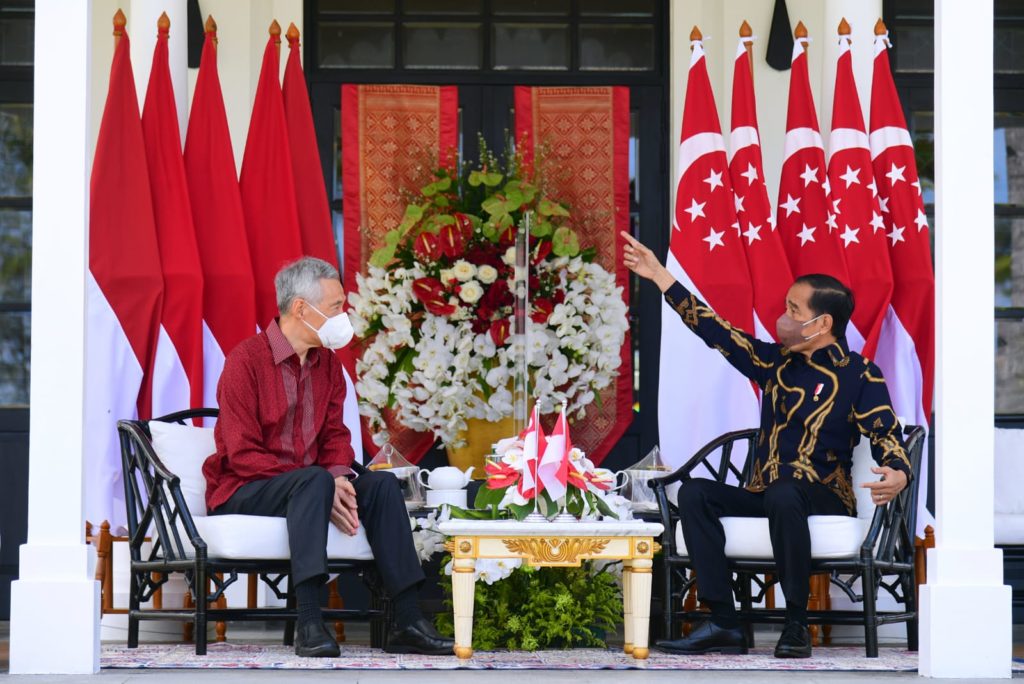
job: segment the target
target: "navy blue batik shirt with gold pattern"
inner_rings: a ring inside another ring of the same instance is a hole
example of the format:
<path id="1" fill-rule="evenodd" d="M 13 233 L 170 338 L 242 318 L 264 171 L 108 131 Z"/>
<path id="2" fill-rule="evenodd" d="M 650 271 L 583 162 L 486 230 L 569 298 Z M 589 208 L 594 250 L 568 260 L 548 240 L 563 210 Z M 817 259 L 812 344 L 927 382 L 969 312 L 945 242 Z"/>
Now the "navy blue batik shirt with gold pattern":
<path id="1" fill-rule="evenodd" d="M 760 427 L 748 489 L 758 492 L 780 478 L 791 477 L 823 484 L 841 499 L 850 515 L 856 515 L 856 502 L 851 479 L 852 451 L 863 434 L 869 438 L 873 457 L 880 465 L 903 471 L 910 480 L 911 472 L 901 433 L 884 380 L 876 364 L 848 349 L 845 338 L 813 352 L 809 358 L 801 353 L 792 353 L 780 344 L 764 342 L 730 325 L 678 282 L 665 293 L 666 301 L 679 313 L 685 325 L 698 335 L 706 345 L 721 352 L 731 365 L 761 388 L 763 395 Z"/>

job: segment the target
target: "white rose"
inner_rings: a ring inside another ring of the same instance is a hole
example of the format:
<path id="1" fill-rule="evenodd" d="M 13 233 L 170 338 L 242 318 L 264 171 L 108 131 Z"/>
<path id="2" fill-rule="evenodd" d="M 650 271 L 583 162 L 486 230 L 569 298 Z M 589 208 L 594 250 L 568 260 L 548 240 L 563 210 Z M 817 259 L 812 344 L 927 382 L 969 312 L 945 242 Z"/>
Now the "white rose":
<path id="1" fill-rule="evenodd" d="M 477 269 L 474 265 L 464 260 L 458 260 L 453 266 L 451 270 L 452 274 L 460 281 L 465 282 L 473 278 L 476 274 Z"/>
<path id="2" fill-rule="evenodd" d="M 455 279 L 454 273 L 452 269 L 442 269 L 439 275 L 441 282 L 446 285 Z"/>
<path id="3" fill-rule="evenodd" d="M 481 285 L 475 281 L 471 280 L 460 287 L 459 297 L 468 304 L 473 304 L 479 300 L 483 295 L 483 289 Z"/>
<path id="4" fill-rule="evenodd" d="M 516 262 L 516 247 L 509 247 L 506 251 L 502 258 L 502 260 L 505 264 L 510 266 L 514 266 Z"/>
<path id="5" fill-rule="evenodd" d="M 484 284 L 488 285 L 494 282 L 498 276 L 498 270 L 489 265 L 484 265 L 478 268 L 477 275 L 478 279 Z"/>

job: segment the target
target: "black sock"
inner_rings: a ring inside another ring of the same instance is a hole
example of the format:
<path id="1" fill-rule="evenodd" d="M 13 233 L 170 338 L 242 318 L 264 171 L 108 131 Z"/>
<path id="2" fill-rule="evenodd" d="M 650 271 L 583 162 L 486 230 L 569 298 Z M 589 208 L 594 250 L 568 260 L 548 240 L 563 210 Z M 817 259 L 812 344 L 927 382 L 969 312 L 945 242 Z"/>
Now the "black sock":
<path id="1" fill-rule="evenodd" d="M 393 598 L 394 615 L 398 628 L 402 629 L 412 624 L 423 617 L 418 601 L 418 593 L 417 588 L 413 586 L 402 591 Z"/>
<path id="2" fill-rule="evenodd" d="M 786 613 L 787 619 L 787 623 L 791 622 L 795 622 L 806 626 L 808 622 L 807 615 L 807 610 L 806 606 L 792 606 L 787 604 Z"/>
<path id="3" fill-rule="evenodd" d="M 295 592 L 299 626 L 322 620 L 320 601 L 320 588 L 322 584 L 322 577 L 313 577 L 295 585 Z"/>
<path id="4" fill-rule="evenodd" d="M 734 629 L 739 627 L 739 622 L 735 607 L 732 602 L 706 601 L 711 610 L 711 621 L 717 626 L 724 629 Z"/>

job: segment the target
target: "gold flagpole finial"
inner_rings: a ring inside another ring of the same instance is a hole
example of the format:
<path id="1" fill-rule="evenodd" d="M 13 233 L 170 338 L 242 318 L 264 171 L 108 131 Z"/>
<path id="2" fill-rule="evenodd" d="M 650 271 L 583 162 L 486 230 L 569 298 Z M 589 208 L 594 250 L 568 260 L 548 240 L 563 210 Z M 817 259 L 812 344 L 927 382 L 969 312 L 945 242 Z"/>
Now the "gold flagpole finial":
<path id="1" fill-rule="evenodd" d="M 879 36 L 885 35 L 888 31 L 883 19 L 879 18 L 876 23 L 874 27 L 874 35 Z"/>
<path id="2" fill-rule="evenodd" d="M 166 35 L 169 31 L 171 24 L 170 19 L 166 12 L 163 12 L 159 18 L 157 22 L 158 32 L 160 34 Z"/>
<path id="3" fill-rule="evenodd" d="M 123 11 L 119 8 L 113 16 L 113 35 L 115 38 L 115 46 L 119 41 L 125 34 L 125 29 L 127 22 L 127 18 Z"/>
<path id="4" fill-rule="evenodd" d="M 838 26 L 838 34 L 841 36 L 850 36 L 852 32 L 851 26 L 847 21 L 844 16 Z"/>
<path id="5" fill-rule="evenodd" d="M 290 44 L 298 42 L 300 38 L 300 32 L 294 23 L 295 22 L 290 23 L 286 36 Z"/>
<path id="6" fill-rule="evenodd" d="M 699 28 L 695 25 L 692 30 L 690 36 L 690 41 L 699 41 L 703 40 L 703 35 Z"/>
<path id="7" fill-rule="evenodd" d="M 277 20 L 273 20 L 268 29 L 269 35 L 275 38 L 275 42 L 280 43 L 280 38 L 282 31 L 281 27 Z"/>
<path id="8" fill-rule="evenodd" d="M 739 30 L 739 36 L 745 39 L 749 39 L 752 37 L 753 33 L 752 29 L 748 22 L 744 20 Z"/>
<path id="9" fill-rule="evenodd" d="M 801 20 L 799 21 L 794 31 L 794 37 L 797 39 L 806 39 L 808 36 L 808 32 L 806 27 Z"/>

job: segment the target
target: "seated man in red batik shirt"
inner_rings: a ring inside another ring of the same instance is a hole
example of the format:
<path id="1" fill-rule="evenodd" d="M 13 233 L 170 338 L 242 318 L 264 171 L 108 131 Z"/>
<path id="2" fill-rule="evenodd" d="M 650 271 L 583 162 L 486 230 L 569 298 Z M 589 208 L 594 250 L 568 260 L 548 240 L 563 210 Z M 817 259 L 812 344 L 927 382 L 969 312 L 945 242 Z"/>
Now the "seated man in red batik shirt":
<path id="1" fill-rule="evenodd" d="M 338 656 L 339 646 L 323 624 L 319 599 L 321 588 L 328 576 L 326 547 L 329 523 L 351 536 L 363 524 L 386 590 L 393 601 L 397 626 L 387 641 L 387 652 L 440 655 L 453 653 L 453 640 L 440 636 L 420 612 L 417 593 L 424 576 L 412 539 L 409 520 L 398 480 L 389 473 L 367 472 L 356 477 L 350 467 L 355 457 L 342 416 L 345 388 L 341 362 L 331 350 L 345 346 L 352 338 L 352 327 L 344 310 L 345 296 L 336 268 L 321 259 L 305 257 L 283 268 L 274 278 L 280 317 L 260 333 L 239 344 L 227 357 L 217 392 L 220 414 L 215 429 L 216 453 L 209 457 L 202 468 L 207 481 L 207 504 L 212 514 L 242 514 L 286 517 L 289 537 L 292 585 L 297 599 L 298 621 L 295 648 L 299 656 Z"/>

